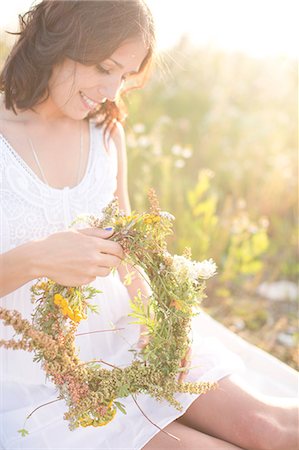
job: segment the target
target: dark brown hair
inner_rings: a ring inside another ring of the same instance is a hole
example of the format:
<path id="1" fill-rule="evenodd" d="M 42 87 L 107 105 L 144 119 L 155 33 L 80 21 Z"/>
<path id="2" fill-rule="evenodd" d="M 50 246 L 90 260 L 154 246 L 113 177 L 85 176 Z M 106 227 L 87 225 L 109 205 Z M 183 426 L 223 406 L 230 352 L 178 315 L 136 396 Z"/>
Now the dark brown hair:
<path id="1" fill-rule="evenodd" d="M 138 75 L 143 81 L 135 87 L 139 87 L 145 79 L 152 61 L 155 44 L 155 35 L 152 15 L 143 0 L 44 0 L 19 17 L 20 23 L 20 32 L 16 33 L 19 37 L 5 63 L 0 76 L 0 90 L 4 92 L 5 107 L 16 112 L 16 108 L 23 110 L 31 108 L 48 97 L 48 84 L 52 71 L 53 66 L 62 62 L 67 57 L 86 65 L 94 65 L 108 58 L 125 40 L 138 37 L 143 40 L 148 49 L 148 53 L 141 65 Z M 123 122 L 125 116 L 123 103 L 120 96 L 113 102 L 108 100 L 102 105 L 100 110 L 89 117 L 98 115 L 99 123 L 105 126 L 105 131 L 112 128 L 115 120 Z M 133 88 L 125 87 L 121 94 Z"/>

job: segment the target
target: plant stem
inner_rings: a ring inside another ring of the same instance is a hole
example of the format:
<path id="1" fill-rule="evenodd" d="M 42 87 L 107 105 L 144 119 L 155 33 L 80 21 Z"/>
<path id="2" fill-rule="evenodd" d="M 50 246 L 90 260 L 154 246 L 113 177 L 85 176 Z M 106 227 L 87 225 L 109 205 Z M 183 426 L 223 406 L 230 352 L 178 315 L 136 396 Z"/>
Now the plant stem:
<path id="1" fill-rule="evenodd" d="M 150 419 L 142 410 L 137 401 L 134 397 L 134 395 L 131 395 L 132 398 L 138 408 L 142 414 L 151 424 L 157 428 L 162 432 L 168 435 L 178 441 L 180 441 L 181 440 L 177 437 L 166 431 L 161 428 Z"/>

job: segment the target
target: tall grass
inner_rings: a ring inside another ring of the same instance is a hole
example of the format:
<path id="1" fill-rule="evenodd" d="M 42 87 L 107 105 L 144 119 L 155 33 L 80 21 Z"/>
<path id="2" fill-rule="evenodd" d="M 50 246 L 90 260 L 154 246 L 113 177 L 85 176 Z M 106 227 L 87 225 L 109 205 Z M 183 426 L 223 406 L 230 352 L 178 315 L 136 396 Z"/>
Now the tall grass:
<path id="1" fill-rule="evenodd" d="M 213 256 L 224 269 L 223 279 L 237 283 L 251 280 L 255 285 L 257 280 L 275 280 L 281 278 L 295 279 L 298 274 L 296 241 L 297 237 L 297 181 L 296 84 L 296 62 L 282 58 L 259 60 L 240 54 L 231 54 L 192 47 L 183 41 L 164 57 L 164 72 L 158 70 L 145 90 L 133 92 L 128 99 L 129 121 L 127 125 L 130 185 L 133 206 L 140 210 L 145 207 L 147 187 L 154 186 L 159 195 L 163 209 L 169 209 L 176 217 L 176 236 L 172 243 L 173 251 L 181 251 L 184 245 L 189 245 L 197 258 Z"/>

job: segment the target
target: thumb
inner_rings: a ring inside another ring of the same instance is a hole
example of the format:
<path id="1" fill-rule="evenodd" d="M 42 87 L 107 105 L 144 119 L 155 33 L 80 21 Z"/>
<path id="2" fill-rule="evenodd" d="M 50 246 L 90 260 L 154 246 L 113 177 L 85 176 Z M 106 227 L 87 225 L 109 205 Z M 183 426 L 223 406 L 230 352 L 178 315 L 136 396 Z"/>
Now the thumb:
<path id="1" fill-rule="evenodd" d="M 113 227 L 107 227 L 103 229 L 95 228 L 89 228 L 79 229 L 78 231 L 86 235 L 95 237 L 104 238 L 108 238 L 112 236 L 114 232 L 114 231 Z"/>

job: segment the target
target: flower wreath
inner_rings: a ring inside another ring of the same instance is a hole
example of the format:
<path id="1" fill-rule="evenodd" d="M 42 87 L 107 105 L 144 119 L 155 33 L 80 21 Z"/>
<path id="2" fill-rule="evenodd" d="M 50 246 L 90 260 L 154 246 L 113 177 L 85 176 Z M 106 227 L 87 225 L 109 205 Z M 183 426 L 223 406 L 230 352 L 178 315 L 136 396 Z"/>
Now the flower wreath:
<path id="1" fill-rule="evenodd" d="M 149 342 L 141 351 L 136 352 L 132 364 L 124 369 L 113 366 L 104 369 L 105 361 L 82 362 L 78 357 L 78 353 L 74 343 L 78 323 L 86 318 L 87 310 L 97 310 L 89 301 L 99 292 L 91 286 L 65 287 L 51 280 L 40 279 L 32 287 L 32 302 L 36 304 L 31 323 L 23 318 L 19 312 L 0 308 L 0 317 L 6 325 L 11 325 L 17 334 L 21 335 L 21 339 L 17 341 L 13 339 L 0 341 L 0 345 L 7 348 L 33 351 L 35 361 L 41 362 L 42 368 L 57 387 L 59 394 L 57 400 L 64 399 L 69 409 L 64 415 L 64 419 L 69 421 L 69 428 L 106 425 L 112 420 L 118 409 L 125 414 L 125 407 L 117 399 L 140 393 L 145 393 L 159 400 L 165 399 L 178 410 L 182 410 L 181 404 L 174 397 L 175 392 L 202 394 L 215 387 L 217 383 L 201 382 L 179 382 L 176 375 L 185 369 L 179 366 L 190 345 L 189 333 L 191 326 L 191 317 L 198 313 L 200 300 L 204 298 L 205 280 L 215 274 L 216 266 L 212 260 L 194 263 L 191 259 L 190 250 L 186 249 L 183 256 L 171 256 L 166 247 L 165 237 L 170 234 L 174 218 L 171 214 L 161 211 L 154 191 L 149 190 L 150 209 L 147 213 L 126 215 L 119 210 L 116 198 L 103 211 L 103 215 L 101 219 L 94 216 L 80 217 L 73 223 L 83 221 L 91 226 L 101 228 L 110 226 L 114 227 L 114 233 L 111 239 L 120 243 L 125 253 L 125 262 L 143 269 L 151 286 L 152 294 L 145 304 L 140 293 L 131 300 L 132 316 L 138 324 L 145 326 L 148 330 Z M 28 434 L 26 429 L 19 430 L 23 435 Z"/>

